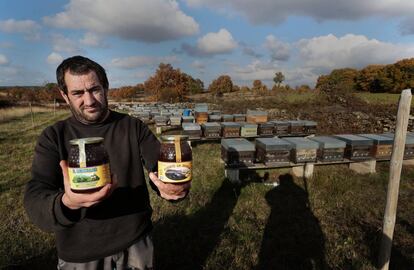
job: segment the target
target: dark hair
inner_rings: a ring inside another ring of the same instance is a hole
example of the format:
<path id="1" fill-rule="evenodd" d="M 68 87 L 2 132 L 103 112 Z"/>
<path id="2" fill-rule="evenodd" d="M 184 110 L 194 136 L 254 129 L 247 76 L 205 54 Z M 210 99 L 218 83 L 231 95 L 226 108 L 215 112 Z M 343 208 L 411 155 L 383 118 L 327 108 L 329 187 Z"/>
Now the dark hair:
<path id="1" fill-rule="evenodd" d="M 99 80 L 104 89 L 108 89 L 109 85 L 106 73 L 103 67 L 97 63 L 93 61 L 88 58 L 79 55 L 75 56 L 65 59 L 57 68 L 56 73 L 57 78 L 58 86 L 66 95 L 67 93 L 67 87 L 64 78 L 66 71 L 68 71 L 72 74 L 82 75 L 91 72 L 89 71 L 94 71 L 98 77 Z"/>

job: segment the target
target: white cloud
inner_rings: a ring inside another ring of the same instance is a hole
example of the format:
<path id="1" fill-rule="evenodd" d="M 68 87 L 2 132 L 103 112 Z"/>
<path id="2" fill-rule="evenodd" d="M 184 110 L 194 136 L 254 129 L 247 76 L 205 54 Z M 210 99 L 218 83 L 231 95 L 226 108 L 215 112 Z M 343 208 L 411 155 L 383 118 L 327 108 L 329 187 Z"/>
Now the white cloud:
<path id="1" fill-rule="evenodd" d="M 198 49 L 202 52 L 206 54 L 221 54 L 230 52 L 237 47 L 237 43 L 234 40 L 230 32 L 222 28 L 216 33 L 209 33 L 204 36 L 198 40 L 197 45 Z"/>
<path id="2" fill-rule="evenodd" d="M 9 63 L 9 62 L 6 56 L 1 54 L 0 55 L 0 65 L 5 65 Z"/>
<path id="3" fill-rule="evenodd" d="M 44 18 L 44 22 L 50 26 L 73 29 L 83 29 L 93 33 L 105 35 L 112 35 L 117 36 L 123 39 L 150 42 L 157 42 L 176 39 L 186 36 L 195 35 L 199 30 L 199 26 L 193 18 L 185 14 L 179 7 L 177 1 L 149 0 L 71 0 L 63 12 Z"/>
<path id="4" fill-rule="evenodd" d="M 40 37 L 39 29 L 41 28 L 39 24 L 32 20 L 19 20 L 9 19 L 4 21 L 0 21 L 0 31 L 8 33 L 20 33 L 24 34 L 25 38 L 27 39 L 34 40 L 38 40 Z"/>
<path id="5" fill-rule="evenodd" d="M 296 85 L 307 84 L 311 86 L 315 85 L 317 79 L 320 75 L 329 74 L 333 69 L 344 68 L 351 68 L 360 69 L 371 64 L 391 64 L 404 58 L 410 58 L 414 56 L 414 44 L 410 45 L 396 44 L 383 42 L 360 35 L 349 34 L 339 37 L 331 35 L 322 36 L 309 39 L 303 39 L 296 43 L 285 45 L 291 47 L 291 61 L 287 62 L 265 62 L 258 60 L 254 60 L 250 64 L 241 66 L 233 64 L 230 68 L 230 74 L 235 80 L 244 81 L 248 84 L 255 79 L 266 81 L 271 85 L 275 72 L 280 71 L 285 75 L 285 83 L 295 86 Z"/>
<path id="6" fill-rule="evenodd" d="M 278 24 L 284 21 L 288 16 L 305 16 L 313 18 L 318 21 L 329 20 L 351 20 L 364 19 L 368 17 L 394 18 L 400 20 L 401 18 L 406 19 L 402 25 L 403 33 L 414 34 L 414 20 L 411 19 L 414 12 L 414 1 L 410 0 L 363 0 L 334 1 L 330 0 L 317 0 L 313 1 L 305 0 L 258 0 L 254 1 L 248 0 L 230 0 L 226 1 L 218 0 L 185 0 L 189 6 L 196 7 L 206 6 L 215 10 L 221 10 L 226 9 L 230 13 L 235 11 L 245 16 L 252 22 L 256 24 Z"/>
<path id="7" fill-rule="evenodd" d="M 276 37 L 272 35 L 268 35 L 265 42 L 264 46 L 271 52 L 271 56 L 272 60 L 281 61 L 286 61 L 289 59 L 290 55 L 290 51 L 289 44 L 279 41 Z"/>
<path id="8" fill-rule="evenodd" d="M 116 58 L 112 59 L 111 64 L 113 66 L 118 68 L 127 69 L 131 69 L 139 67 L 143 67 L 147 66 L 152 67 L 155 65 L 157 65 L 162 62 L 165 63 L 173 63 L 178 61 L 177 57 L 174 55 L 170 56 L 161 57 L 145 56 L 135 56 L 120 58 Z"/>
<path id="9" fill-rule="evenodd" d="M 193 67 L 199 70 L 204 70 L 206 67 L 205 63 L 201 61 L 197 60 L 196 60 L 192 62 L 191 65 Z"/>
<path id="10" fill-rule="evenodd" d="M 375 39 L 369 39 L 362 35 L 347 34 L 339 38 L 331 34 L 330 35 L 317 37 L 309 39 L 302 39 L 297 44 L 300 61 L 304 66 L 320 72 L 329 72 L 333 69 L 346 67 L 357 68 L 361 68 L 371 64 L 387 64 L 395 62 L 403 58 L 408 58 L 414 56 L 414 45 L 405 45 L 382 42 Z"/>
<path id="11" fill-rule="evenodd" d="M 81 44 L 92 47 L 107 47 L 107 45 L 103 43 L 102 37 L 94 33 L 88 32 L 86 32 L 83 37 L 80 41 Z"/>
<path id="12" fill-rule="evenodd" d="M 68 38 L 61 34 L 52 34 L 52 42 L 53 50 L 57 52 L 63 52 L 73 54 L 80 53 L 81 49 L 79 47 L 76 42 Z"/>
<path id="13" fill-rule="evenodd" d="M 185 43 L 181 45 L 181 50 L 192 56 L 196 56 L 205 57 L 218 54 L 224 54 L 231 53 L 238 46 L 236 41 L 233 38 L 230 32 L 222 27 L 217 33 L 211 32 L 198 39 L 196 46 L 190 45 Z"/>
<path id="14" fill-rule="evenodd" d="M 59 54 L 55 52 L 51 52 L 53 53 L 49 54 L 46 60 L 47 63 L 55 65 L 59 64 L 63 61 L 63 57 Z"/>

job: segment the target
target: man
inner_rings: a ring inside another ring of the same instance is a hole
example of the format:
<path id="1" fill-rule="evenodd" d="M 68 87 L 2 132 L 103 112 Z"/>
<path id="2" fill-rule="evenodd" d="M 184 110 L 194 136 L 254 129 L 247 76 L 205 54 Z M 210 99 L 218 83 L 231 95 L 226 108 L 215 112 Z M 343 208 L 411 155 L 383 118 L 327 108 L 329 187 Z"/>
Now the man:
<path id="1" fill-rule="evenodd" d="M 55 232 L 59 260 L 58 269 L 152 269 L 153 248 L 150 235 L 151 227 L 151 208 L 143 168 L 143 164 L 149 173 L 150 183 L 160 196 L 168 200 L 176 200 L 184 198 L 189 193 L 190 183 L 178 184 L 169 184 L 161 182 L 155 174 L 159 150 L 159 142 L 147 126 L 137 119 L 109 110 L 107 98 L 109 85 L 105 70 L 96 62 L 81 56 L 74 56 L 63 61 L 57 69 L 57 80 L 61 95 L 69 105 L 72 116 L 45 129 L 40 136 L 36 145 L 32 168 L 32 179 L 27 183 L 24 200 L 25 208 L 30 219 L 43 230 Z M 67 162 L 70 140 L 84 137 L 103 137 L 106 150 L 108 152 L 113 180 L 97 191 L 86 193 L 75 193 L 70 189 L 67 171 Z"/>

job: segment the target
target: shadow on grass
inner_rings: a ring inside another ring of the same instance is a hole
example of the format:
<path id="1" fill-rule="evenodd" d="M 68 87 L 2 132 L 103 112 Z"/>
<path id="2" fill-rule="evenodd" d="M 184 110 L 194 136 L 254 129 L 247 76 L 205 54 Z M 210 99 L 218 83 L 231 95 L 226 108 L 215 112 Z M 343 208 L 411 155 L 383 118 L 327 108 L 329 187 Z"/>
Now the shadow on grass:
<path id="1" fill-rule="evenodd" d="M 228 220 L 237 202 L 242 186 L 235 186 L 225 179 L 221 186 L 214 194 L 210 202 L 203 208 L 191 216 L 184 216 L 182 215 L 172 216 L 158 222 L 154 227 L 154 241 L 156 269 L 188 269 L 194 270 L 203 268 L 208 257 L 213 251 L 220 240 L 220 236 L 224 230 Z"/>
<path id="2" fill-rule="evenodd" d="M 390 238 L 382 234 L 382 231 L 379 226 L 373 226 L 372 224 L 368 224 L 364 223 L 359 225 L 364 233 L 364 240 L 370 248 L 369 258 L 372 264 L 376 266 L 380 269 L 385 265 L 385 258 L 379 259 L 379 251 L 381 243 L 383 237 L 387 246 L 391 246 L 391 255 L 389 263 L 389 269 L 414 269 L 414 258 L 410 254 L 410 248 L 402 248 L 390 242 L 394 242 Z M 410 232 L 409 229 L 412 229 L 412 227 L 406 220 L 402 220 L 397 218 L 397 222 Z M 407 224 L 411 227 L 411 228 L 407 228 Z M 404 250 L 405 252 L 401 251 Z"/>
<path id="3" fill-rule="evenodd" d="M 5 270 L 43 270 L 56 269 L 57 267 L 57 263 L 58 259 L 57 258 L 56 249 L 54 248 L 47 252 L 38 256 L 34 257 L 31 258 L 19 264 L 14 265 L 0 266 L 0 269 Z"/>
<path id="4" fill-rule="evenodd" d="M 306 180 L 304 180 L 305 190 L 294 183 L 293 178 L 290 174 L 279 175 L 279 185 L 267 192 L 266 197 L 267 202 L 271 208 L 271 212 L 266 225 L 262 242 L 257 269 L 287 269 L 291 270 L 298 269 L 328 269 L 325 260 L 325 242 L 323 233 L 318 220 L 313 214 L 309 206 L 308 194 L 306 190 Z"/>

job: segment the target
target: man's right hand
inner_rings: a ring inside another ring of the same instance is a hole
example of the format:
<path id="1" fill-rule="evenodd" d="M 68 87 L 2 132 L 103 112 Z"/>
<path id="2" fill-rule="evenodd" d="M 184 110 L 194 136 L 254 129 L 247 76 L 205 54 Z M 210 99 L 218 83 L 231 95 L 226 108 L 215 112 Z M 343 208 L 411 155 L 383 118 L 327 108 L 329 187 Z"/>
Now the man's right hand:
<path id="1" fill-rule="evenodd" d="M 67 161 L 63 160 L 60 163 L 60 167 L 61 167 L 64 179 L 64 186 L 65 192 L 62 197 L 62 201 L 65 206 L 73 210 L 78 209 L 82 207 L 90 207 L 102 201 L 110 195 L 115 187 L 113 183 L 107 184 L 97 191 L 89 193 L 76 193 L 71 190 L 69 181 Z"/>

